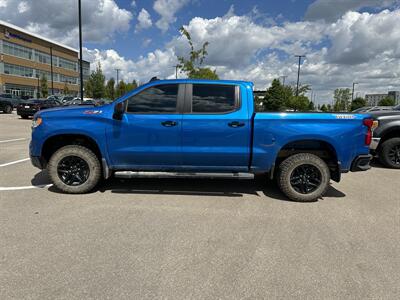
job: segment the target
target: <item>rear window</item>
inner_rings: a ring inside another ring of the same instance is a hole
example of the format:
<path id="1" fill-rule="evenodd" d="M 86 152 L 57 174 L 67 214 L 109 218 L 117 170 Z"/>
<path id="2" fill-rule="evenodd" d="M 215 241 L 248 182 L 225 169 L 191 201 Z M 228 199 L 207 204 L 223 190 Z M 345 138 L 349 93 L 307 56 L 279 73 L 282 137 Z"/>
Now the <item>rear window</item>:
<path id="1" fill-rule="evenodd" d="M 238 104 L 236 93 L 236 87 L 233 85 L 222 85 L 200 84 L 193 84 L 192 103 L 192 113 L 224 113 L 228 112 L 233 111 L 237 108 Z"/>

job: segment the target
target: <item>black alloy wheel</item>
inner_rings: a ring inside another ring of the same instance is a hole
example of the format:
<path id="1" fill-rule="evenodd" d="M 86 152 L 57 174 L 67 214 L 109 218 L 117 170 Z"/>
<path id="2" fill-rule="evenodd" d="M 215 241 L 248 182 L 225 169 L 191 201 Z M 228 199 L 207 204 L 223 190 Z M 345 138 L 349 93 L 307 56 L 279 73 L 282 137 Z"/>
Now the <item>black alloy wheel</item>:
<path id="1" fill-rule="evenodd" d="M 67 156 L 60 160 L 57 166 L 57 170 L 58 176 L 63 183 L 70 186 L 78 186 L 84 184 L 88 179 L 90 174 L 90 170 L 89 166 L 87 162 L 81 158 L 77 156 Z"/>
<path id="2" fill-rule="evenodd" d="M 400 145 L 395 145 L 389 150 L 388 155 L 388 156 L 391 162 L 395 165 L 400 165 Z"/>
<path id="3" fill-rule="evenodd" d="M 292 173 L 290 177 L 290 183 L 294 190 L 302 194 L 308 194 L 312 193 L 318 189 L 321 184 L 322 180 L 322 175 L 318 168 L 312 165 L 308 164 L 304 164 L 295 168 Z"/>

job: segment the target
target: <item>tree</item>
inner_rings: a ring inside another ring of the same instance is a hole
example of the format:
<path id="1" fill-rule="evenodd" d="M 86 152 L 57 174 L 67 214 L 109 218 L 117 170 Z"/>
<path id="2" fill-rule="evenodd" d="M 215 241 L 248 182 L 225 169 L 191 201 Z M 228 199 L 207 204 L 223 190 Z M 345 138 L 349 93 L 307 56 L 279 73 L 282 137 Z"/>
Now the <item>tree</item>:
<path id="1" fill-rule="evenodd" d="M 339 112 L 346 112 L 350 109 L 351 105 L 351 92 L 349 88 L 343 89 L 340 88 L 335 90 L 334 95 L 334 108 L 333 106 L 334 111 Z"/>
<path id="2" fill-rule="evenodd" d="M 63 93 L 65 95 L 69 95 L 70 92 L 68 87 L 67 83 L 64 84 Z"/>
<path id="3" fill-rule="evenodd" d="M 271 87 L 267 89 L 263 102 L 262 110 L 265 111 L 281 111 L 285 109 L 286 100 L 285 95 L 284 89 L 279 80 L 275 78 L 272 82 Z"/>
<path id="4" fill-rule="evenodd" d="M 321 111 L 324 112 L 328 112 L 328 109 L 326 105 L 324 103 L 320 108 Z"/>
<path id="5" fill-rule="evenodd" d="M 309 111 L 314 111 L 315 110 L 315 106 L 313 102 L 311 101 L 309 101 L 308 108 Z"/>
<path id="6" fill-rule="evenodd" d="M 86 94 L 88 97 L 92 97 L 96 99 L 103 98 L 105 94 L 105 77 L 102 71 L 100 63 L 97 66 L 95 71 L 91 73 L 91 74 L 85 85 L 85 90 Z"/>
<path id="7" fill-rule="evenodd" d="M 124 81 L 122 80 L 120 80 L 116 87 L 116 97 L 118 98 L 125 94 L 126 92 L 126 85 Z"/>
<path id="8" fill-rule="evenodd" d="M 351 111 L 353 111 L 359 108 L 366 106 L 366 100 L 364 98 L 358 97 L 354 99 L 351 103 Z"/>
<path id="9" fill-rule="evenodd" d="M 328 104 L 327 107 L 327 111 L 330 112 L 332 111 L 332 107 L 331 104 Z"/>
<path id="10" fill-rule="evenodd" d="M 216 73 L 216 70 L 212 70 L 209 68 L 205 68 L 201 67 L 207 55 L 207 48 L 209 44 L 207 41 L 203 43 L 202 48 L 195 50 L 190 33 L 182 26 L 180 29 L 180 32 L 182 36 L 186 37 L 190 47 L 190 51 L 188 60 L 182 56 L 177 56 L 178 61 L 181 72 L 185 72 L 189 78 L 206 79 L 216 80 L 220 79 Z"/>
<path id="11" fill-rule="evenodd" d="M 109 99 L 114 100 L 115 98 L 115 82 L 114 78 L 110 78 L 107 82 L 105 89 L 105 97 Z"/>
<path id="12" fill-rule="evenodd" d="M 138 86 L 137 82 L 135 81 L 137 80 L 133 80 L 131 83 L 127 83 L 126 86 L 126 92 L 128 92 L 137 88 Z"/>
<path id="13" fill-rule="evenodd" d="M 309 85 L 301 85 L 299 88 L 299 95 L 295 96 L 296 92 L 296 88 L 295 86 L 291 87 L 287 87 L 289 91 L 285 92 L 285 93 L 287 101 L 286 103 L 286 107 L 295 111 L 305 111 L 309 110 L 310 100 L 305 96 L 306 94 L 310 89 Z"/>
<path id="14" fill-rule="evenodd" d="M 40 81 L 41 83 L 41 95 L 44 99 L 45 98 L 48 96 L 48 87 L 47 78 L 45 74 L 42 74 Z"/>
<path id="15" fill-rule="evenodd" d="M 395 106 L 396 104 L 394 98 L 390 97 L 387 97 L 385 98 L 380 101 L 379 101 L 378 105 L 381 106 Z"/>

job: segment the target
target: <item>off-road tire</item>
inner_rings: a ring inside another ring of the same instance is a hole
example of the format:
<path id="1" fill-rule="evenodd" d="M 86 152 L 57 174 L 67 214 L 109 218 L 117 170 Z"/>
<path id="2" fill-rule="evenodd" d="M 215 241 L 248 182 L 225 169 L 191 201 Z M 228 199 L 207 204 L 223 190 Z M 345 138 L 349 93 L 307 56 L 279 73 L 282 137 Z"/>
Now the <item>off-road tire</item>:
<path id="1" fill-rule="evenodd" d="M 400 164 L 397 164 L 390 159 L 389 154 L 390 156 L 390 151 L 396 147 L 400 147 L 400 138 L 391 138 L 393 139 L 386 140 L 380 147 L 379 154 L 379 158 L 382 163 L 387 167 L 389 168 L 400 169 Z"/>
<path id="2" fill-rule="evenodd" d="M 315 155 L 308 153 L 300 153 L 291 156 L 285 159 L 279 166 L 277 180 L 278 185 L 282 192 L 291 200 L 301 202 L 310 202 L 317 201 L 320 197 L 324 195 L 329 186 L 330 178 L 330 173 L 329 169 L 327 165 L 322 159 Z M 314 167 L 319 170 L 321 177 L 321 182 L 317 189 L 307 194 L 301 193 L 295 190 L 291 183 L 291 176 L 294 170 L 301 165 L 310 165 Z"/>
<path id="3" fill-rule="evenodd" d="M 54 153 L 51 157 L 49 161 L 47 169 L 50 177 L 52 181 L 56 188 L 65 193 L 74 194 L 78 194 L 87 193 L 93 190 L 97 185 L 100 181 L 101 177 L 101 166 L 99 160 L 95 154 L 89 149 L 85 147 L 78 145 L 69 145 L 61 148 Z M 86 181 L 80 185 L 74 186 L 68 185 L 63 182 L 60 178 L 58 174 L 58 165 L 62 159 L 70 156 L 76 156 L 85 161 L 89 168 L 89 175 Z"/>

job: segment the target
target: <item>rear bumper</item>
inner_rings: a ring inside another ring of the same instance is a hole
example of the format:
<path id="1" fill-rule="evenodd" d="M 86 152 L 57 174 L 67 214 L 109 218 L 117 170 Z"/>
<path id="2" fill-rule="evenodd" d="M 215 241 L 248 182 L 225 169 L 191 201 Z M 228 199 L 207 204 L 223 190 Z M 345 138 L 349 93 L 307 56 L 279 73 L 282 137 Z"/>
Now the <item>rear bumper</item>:
<path id="1" fill-rule="evenodd" d="M 371 168 L 370 164 L 371 158 L 372 160 L 372 155 L 368 154 L 369 155 L 360 155 L 356 157 L 352 163 L 351 168 L 351 170 L 352 172 L 365 171 L 369 170 Z"/>
<path id="2" fill-rule="evenodd" d="M 18 115 L 22 116 L 20 115 L 32 116 L 37 112 L 40 110 L 32 109 L 27 110 L 29 109 L 24 110 L 20 109 L 17 109 L 17 115 Z"/>

